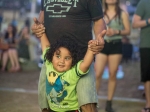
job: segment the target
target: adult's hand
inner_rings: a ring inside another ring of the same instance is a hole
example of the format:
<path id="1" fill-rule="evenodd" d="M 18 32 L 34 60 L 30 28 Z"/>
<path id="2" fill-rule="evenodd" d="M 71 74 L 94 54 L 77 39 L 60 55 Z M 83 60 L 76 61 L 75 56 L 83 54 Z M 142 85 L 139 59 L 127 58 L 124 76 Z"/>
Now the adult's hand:
<path id="1" fill-rule="evenodd" d="M 31 27 L 32 32 L 39 38 L 43 35 L 44 32 L 45 34 L 45 29 L 44 25 L 37 20 L 37 18 L 33 18 L 34 23 Z"/>
<path id="2" fill-rule="evenodd" d="M 118 30 L 115 30 L 111 28 L 108 28 L 106 34 L 107 36 L 111 36 L 116 35 Z"/>
<path id="3" fill-rule="evenodd" d="M 99 43 L 100 44 L 95 45 L 97 44 L 92 43 L 92 40 L 88 42 L 88 48 L 92 51 L 93 51 L 94 54 L 98 54 L 104 47 L 105 41 L 104 43 L 104 39 L 103 39 L 106 33 L 106 30 L 104 30 L 98 35 L 97 39 Z"/>

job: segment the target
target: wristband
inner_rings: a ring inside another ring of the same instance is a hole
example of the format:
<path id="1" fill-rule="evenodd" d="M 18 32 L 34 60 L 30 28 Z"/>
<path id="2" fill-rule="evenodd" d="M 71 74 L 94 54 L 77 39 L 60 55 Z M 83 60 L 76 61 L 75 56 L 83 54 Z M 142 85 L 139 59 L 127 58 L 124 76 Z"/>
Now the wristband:
<path id="1" fill-rule="evenodd" d="M 150 22 L 149 24 L 148 19 L 146 19 L 146 25 L 150 25 Z"/>

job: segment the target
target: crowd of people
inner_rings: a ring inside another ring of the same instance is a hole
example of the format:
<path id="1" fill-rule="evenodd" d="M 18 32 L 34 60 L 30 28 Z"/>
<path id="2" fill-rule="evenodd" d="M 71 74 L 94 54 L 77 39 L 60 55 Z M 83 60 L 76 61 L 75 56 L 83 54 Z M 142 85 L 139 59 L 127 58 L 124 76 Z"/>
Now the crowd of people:
<path id="1" fill-rule="evenodd" d="M 19 59 L 22 58 L 26 60 L 32 60 L 32 61 L 36 60 L 36 56 L 34 52 L 39 43 L 38 39 L 30 33 L 30 29 L 29 22 L 24 21 L 26 22 L 25 23 L 23 27 L 20 31 L 18 31 L 17 24 L 14 24 L 14 20 L 11 20 L 13 21 L 9 24 L 8 25 L 6 30 L 2 31 L 1 30 L 0 45 L 0 71 L 3 72 L 7 71 L 12 72 L 17 72 L 21 70 L 21 67 Z M 33 46 L 35 47 L 32 47 Z M 32 54 L 34 55 L 31 55 Z"/>
<path id="2" fill-rule="evenodd" d="M 103 73 L 106 66 L 109 68 L 109 73 L 107 99 L 105 108 L 106 112 L 115 112 L 112 104 L 117 82 L 116 76 L 119 65 L 122 61 L 128 62 L 132 56 L 133 48 L 128 37 L 131 31 L 131 27 L 141 29 L 140 52 L 141 74 L 141 80 L 144 84 L 146 103 L 141 112 L 150 112 L 150 68 L 149 70 L 150 62 L 150 37 L 149 39 L 150 31 L 150 14 L 149 9 L 150 1 L 145 0 L 141 0 L 138 5 L 132 21 L 130 22 L 128 13 L 120 8 L 120 0 L 103 0 L 102 5 L 99 0 L 77 1 L 72 1 L 71 3 L 63 1 L 61 3 L 56 1 L 50 2 L 41 0 L 41 10 L 38 19 L 34 18 L 34 23 L 31 27 L 32 31 L 40 41 L 43 53 L 43 57 L 44 62 L 41 71 L 39 79 L 38 92 L 39 104 L 42 112 L 60 112 L 64 111 L 75 112 L 98 112 L 98 99 L 97 95 L 99 91 Z M 5 70 L 8 59 L 10 59 L 11 65 L 10 72 L 19 71 L 21 67 L 17 56 L 31 59 L 30 52 L 34 51 L 28 49 L 32 36 L 29 31 L 29 27 L 25 26 L 19 34 L 18 38 L 16 38 L 17 29 L 13 25 L 9 24 L 4 36 L 4 43 L 3 50 L 1 50 L 1 56 L 2 64 L 1 71 Z M 67 12 L 59 12 L 62 7 L 51 7 L 54 11 L 47 10 L 51 5 L 64 6 L 69 6 Z M 21 49 L 17 50 L 17 45 L 23 46 Z M 94 40 L 92 36 L 92 30 L 94 33 Z"/>

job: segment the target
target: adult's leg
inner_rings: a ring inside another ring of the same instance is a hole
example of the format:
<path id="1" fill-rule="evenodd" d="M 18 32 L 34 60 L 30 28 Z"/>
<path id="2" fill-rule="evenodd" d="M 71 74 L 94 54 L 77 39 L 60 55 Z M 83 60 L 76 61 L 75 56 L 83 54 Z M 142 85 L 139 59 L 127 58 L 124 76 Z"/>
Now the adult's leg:
<path id="1" fill-rule="evenodd" d="M 150 68 L 149 70 L 150 64 L 150 57 L 149 59 L 150 55 L 150 49 L 146 48 L 142 48 L 140 49 L 140 53 L 141 61 L 140 59 L 141 63 L 141 81 L 144 82 L 145 93 L 146 103 L 144 109 L 142 109 L 142 112 L 147 112 L 145 111 L 150 112 Z"/>
<path id="2" fill-rule="evenodd" d="M 81 107 L 82 111 L 83 112 L 98 112 L 97 109 L 96 104 L 98 103 L 98 99 L 96 90 L 95 85 L 95 76 L 94 69 L 94 65 L 92 64 L 90 68 L 90 70 L 88 74 L 82 77 L 79 81 L 77 85 L 77 91 L 79 106 Z"/>
<path id="3" fill-rule="evenodd" d="M 108 89 L 108 100 L 112 100 L 115 90 L 116 86 L 116 76 L 119 64 L 120 64 L 122 57 L 122 55 L 120 54 L 112 54 L 114 55 L 109 55 L 108 58 L 108 62 L 109 74 Z"/>
<path id="4" fill-rule="evenodd" d="M 120 54 L 111 54 L 113 55 L 109 55 L 108 58 L 108 63 L 109 73 L 108 88 L 108 93 L 106 105 L 106 111 L 109 112 L 114 112 L 112 108 L 112 101 L 116 87 L 116 76 L 119 64 L 120 64 L 122 57 L 122 55 Z"/>
<path id="5" fill-rule="evenodd" d="M 20 68 L 19 59 L 18 58 L 18 54 L 16 49 L 12 49 L 12 55 L 15 65 L 15 69 L 17 72 Z"/>
<path id="6" fill-rule="evenodd" d="M 99 92 L 100 86 L 101 81 L 103 72 L 105 68 L 107 61 L 107 55 L 100 53 L 98 54 L 97 54 L 95 59 L 95 63 L 94 68 L 95 66 L 96 81 L 96 85 L 97 93 Z"/>
<path id="7" fill-rule="evenodd" d="M 14 59 L 12 55 L 13 53 L 12 54 L 12 49 L 9 49 L 8 52 L 9 58 L 11 63 L 11 67 L 10 71 L 15 71 L 15 63 Z"/>
<path id="8" fill-rule="evenodd" d="M 4 71 L 5 70 L 8 59 L 8 51 L 4 51 L 2 57 L 2 66 L 1 70 Z"/>
<path id="9" fill-rule="evenodd" d="M 150 112 L 150 81 L 146 81 L 145 83 L 144 81 L 145 94 L 146 102 L 145 106 L 142 110 L 142 112 Z"/>
<path id="10" fill-rule="evenodd" d="M 146 81 L 144 84 L 145 90 L 146 102 L 146 108 L 150 108 L 150 81 Z M 149 75 L 150 75 L 150 74 L 149 73 Z"/>
<path id="11" fill-rule="evenodd" d="M 46 94 L 46 68 L 45 64 L 43 64 L 39 78 L 38 89 L 38 99 L 39 105 L 42 111 L 43 112 L 47 112 L 48 110 L 47 109 L 49 108 L 47 99 Z"/>

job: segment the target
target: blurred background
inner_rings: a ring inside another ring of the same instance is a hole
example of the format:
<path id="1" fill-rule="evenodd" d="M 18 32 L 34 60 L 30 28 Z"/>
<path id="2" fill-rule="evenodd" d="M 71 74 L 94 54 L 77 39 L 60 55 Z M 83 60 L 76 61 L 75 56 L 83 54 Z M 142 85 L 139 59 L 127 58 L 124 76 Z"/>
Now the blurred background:
<path id="1" fill-rule="evenodd" d="M 12 24 L 15 30 L 16 35 L 17 47 L 16 51 L 18 52 L 18 61 L 19 63 L 18 72 L 13 73 L 13 69 L 11 69 L 9 60 L 5 59 L 8 56 L 0 57 L 0 66 L 2 69 L 2 60 L 6 60 L 7 62 L 5 66 L 5 70 L 0 72 L 0 112 L 21 112 L 19 111 L 26 112 L 24 111 L 33 112 L 41 112 L 38 105 L 37 90 L 38 82 L 40 71 L 42 65 L 41 54 L 41 49 L 39 44 L 39 40 L 33 35 L 31 29 L 32 22 L 33 17 L 38 17 L 40 10 L 40 0 L 0 0 L 0 44 L 5 44 L 6 43 L 4 39 L 5 34 L 8 30 L 10 28 L 10 24 Z M 140 112 L 144 105 L 145 99 L 144 92 L 144 88 L 140 81 L 140 67 L 139 44 L 140 40 L 139 33 L 139 29 L 131 29 L 131 34 L 127 37 L 123 37 L 124 46 L 123 55 L 124 57 L 118 69 L 117 77 L 118 81 L 117 89 L 115 95 L 114 101 L 114 105 L 116 112 Z M 106 100 L 107 92 L 108 70 L 106 66 L 103 76 L 103 80 L 101 90 L 99 93 L 100 108 L 100 112 L 104 112 L 103 108 L 104 106 L 103 101 Z M 127 11 L 130 17 L 130 21 L 131 21 L 137 5 L 140 0 L 122 0 L 120 5 L 123 10 Z M 0 49 L 0 56 L 2 51 L 2 50 L 7 49 L 7 45 L 2 49 Z"/>

